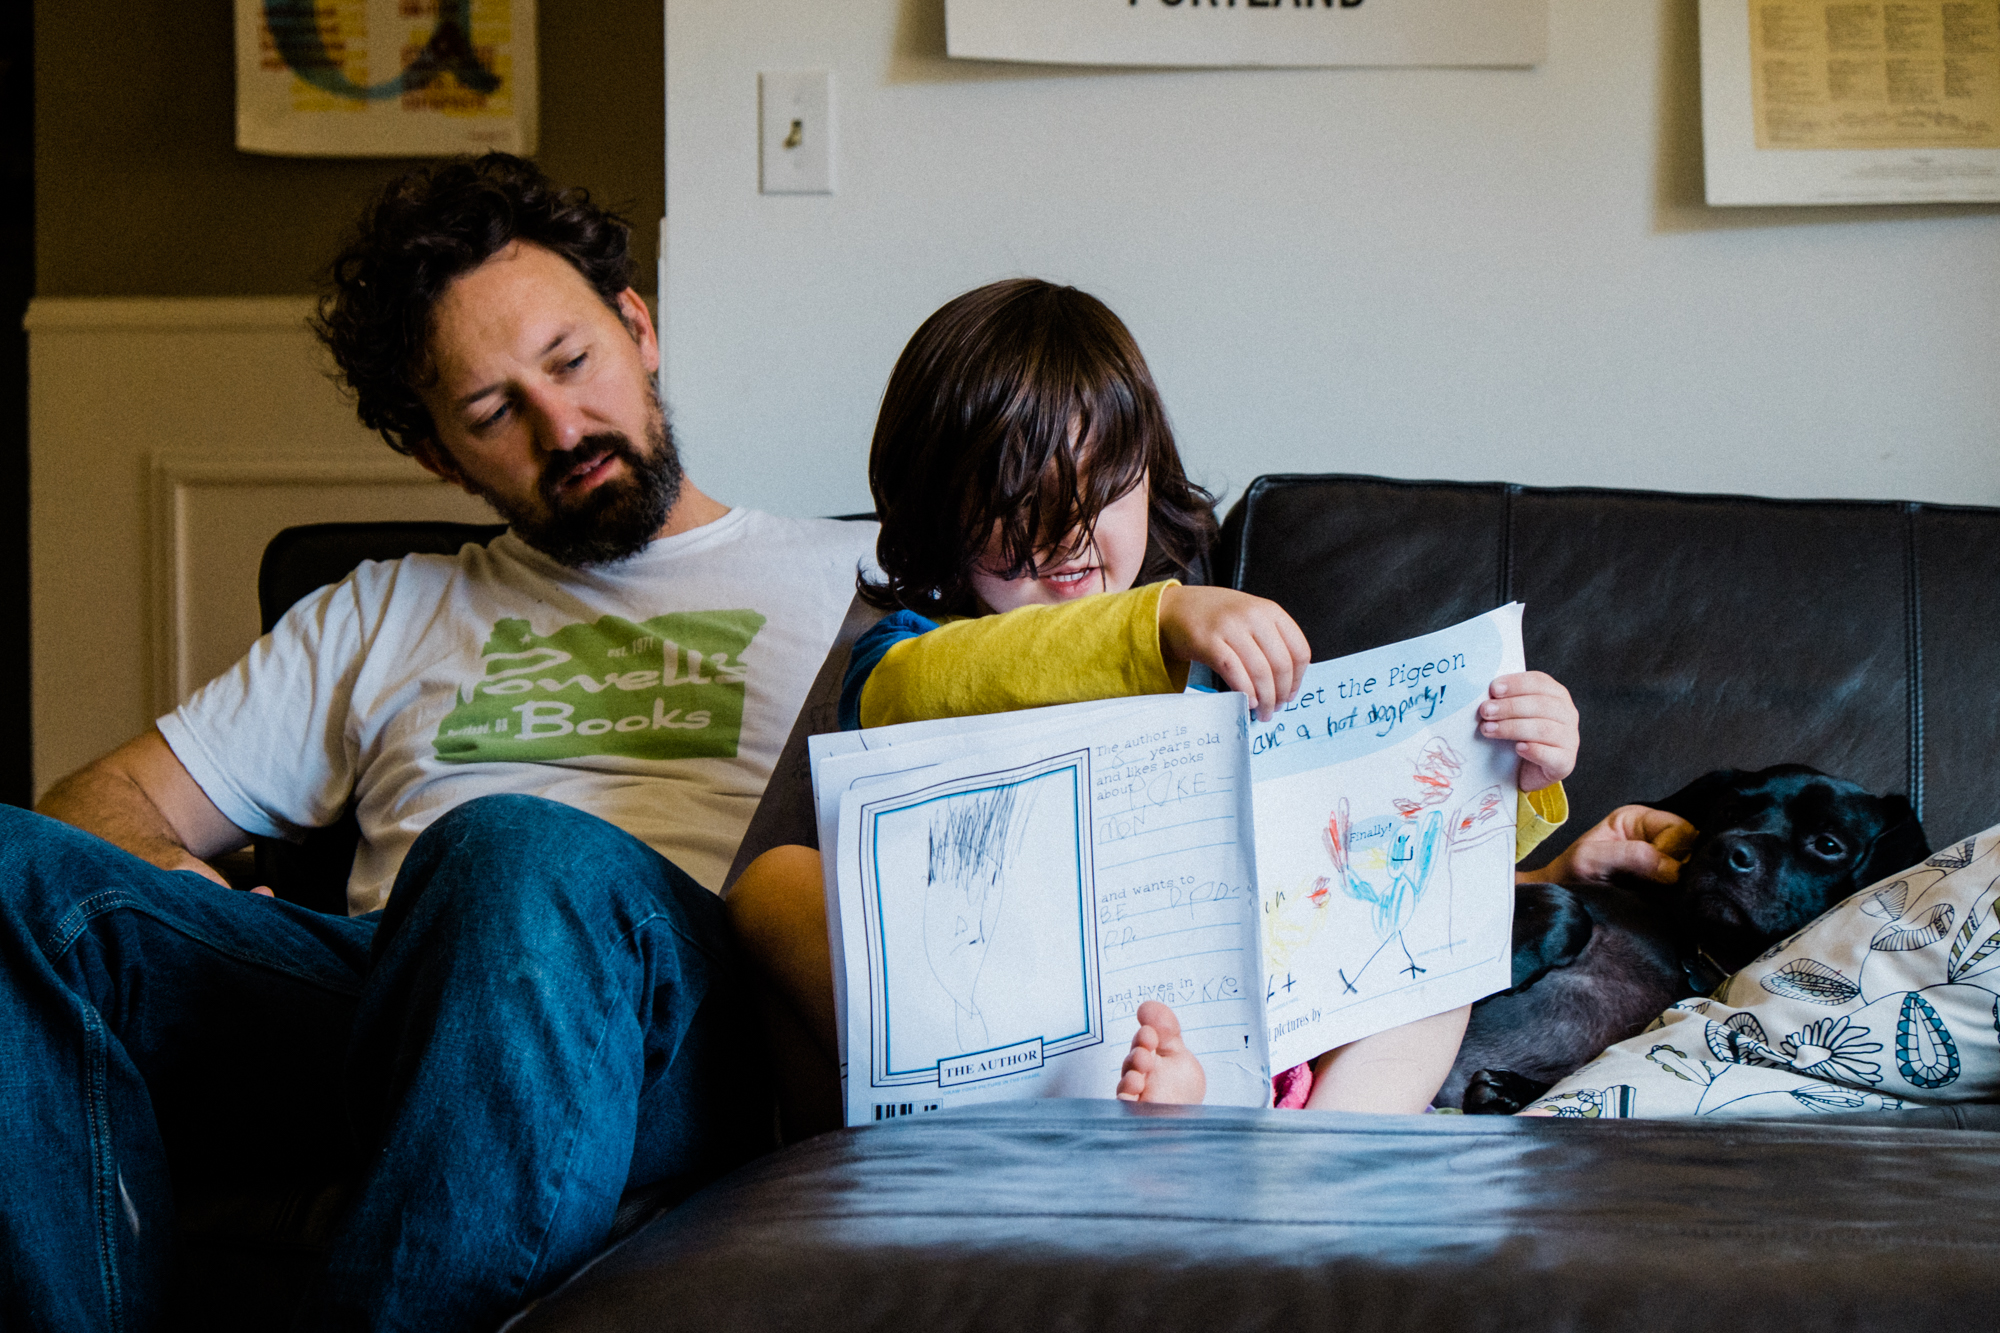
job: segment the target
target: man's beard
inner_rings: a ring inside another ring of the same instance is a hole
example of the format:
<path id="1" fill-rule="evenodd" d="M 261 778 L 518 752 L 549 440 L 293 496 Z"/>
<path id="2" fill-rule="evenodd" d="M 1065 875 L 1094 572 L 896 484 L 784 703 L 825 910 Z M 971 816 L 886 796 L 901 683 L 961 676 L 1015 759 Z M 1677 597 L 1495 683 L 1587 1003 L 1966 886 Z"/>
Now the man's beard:
<path id="1" fill-rule="evenodd" d="M 537 513 L 490 494 L 486 497 L 525 542 L 566 566 L 578 568 L 616 563 L 639 553 L 655 538 L 681 493 L 684 475 L 663 409 L 655 392 L 648 428 L 648 448 L 643 455 L 623 433 L 610 432 L 584 437 L 574 449 L 550 457 L 538 484 L 542 503 Z M 565 501 L 559 492 L 562 481 L 579 467 L 596 461 L 600 451 L 625 460 L 629 476 L 605 481 L 574 501 Z"/>

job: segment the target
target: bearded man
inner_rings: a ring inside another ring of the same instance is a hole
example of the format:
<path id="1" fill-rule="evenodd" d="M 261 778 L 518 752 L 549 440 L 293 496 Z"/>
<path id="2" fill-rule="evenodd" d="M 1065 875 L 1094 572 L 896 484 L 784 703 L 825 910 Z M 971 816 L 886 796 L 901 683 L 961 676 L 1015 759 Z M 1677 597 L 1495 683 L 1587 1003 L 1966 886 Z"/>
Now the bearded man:
<path id="1" fill-rule="evenodd" d="M 411 172 L 390 185 L 365 216 L 315 320 L 367 425 L 424 466 L 492 503 L 510 529 L 488 545 L 373 564 L 305 599 L 236 666 L 141 736 L 56 785 L 36 813 L 0 811 L 0 1218 L 0 1325 L 70 1330 L 156 1326 L 170 1282 L 174 1182 L 343 1171 L 355 1184 L 326 1269 L 300 1318 L 309 1328 L 486 1328 L 557 1283 L 601 1246 L 628 1188 L 690 1189 L 764 1146 L 770 1122 L 743 983 L 715 892 L 845 608 L 873 526 L 783 519 L 718 504 L 685 479 L 653 381 L 660 348 L 631 276 L 625 223 L 517 159 L 495 154 Z M 227 888 L 207 860 L 256 836 L 291 836 L 334 822 L 351 803 L 362 829 L 344 919 Z"/>

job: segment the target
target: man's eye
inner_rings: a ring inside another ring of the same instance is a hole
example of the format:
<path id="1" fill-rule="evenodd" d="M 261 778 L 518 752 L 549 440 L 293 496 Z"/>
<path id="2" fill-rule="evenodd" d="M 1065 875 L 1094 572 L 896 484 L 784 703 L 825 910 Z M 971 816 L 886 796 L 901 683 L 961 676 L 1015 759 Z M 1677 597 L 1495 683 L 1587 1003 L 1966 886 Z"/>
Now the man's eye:
<path id="1" fill-rule="evenodd" d="M 485 432 L 498 424 L 511 412 L 511 405 L 503 402 L 490 413 L 473 424 L 476 432 Z"/>

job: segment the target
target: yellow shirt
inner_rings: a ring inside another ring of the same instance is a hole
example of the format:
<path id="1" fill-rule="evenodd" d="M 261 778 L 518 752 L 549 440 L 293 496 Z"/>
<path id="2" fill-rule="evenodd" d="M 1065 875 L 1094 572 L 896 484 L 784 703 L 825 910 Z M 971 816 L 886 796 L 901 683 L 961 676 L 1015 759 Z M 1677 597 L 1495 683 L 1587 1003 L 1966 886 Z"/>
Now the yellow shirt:
<path id="1" fill-rule="evenodd" d="M 862 687 L 859 721 L 865 728 L 935 718 L 977 715 L 1082 701 L 1177 692 L 1185 687 L 1186 667 L 1167 665 L 1159 647 L 1159 601 L 1170 580 L 1119 593 L 1099 594 L 1059 604 L 1025 606 L 1005 613 L 950 621 L 920 635 L 900 640 L 885 652 Z"/>

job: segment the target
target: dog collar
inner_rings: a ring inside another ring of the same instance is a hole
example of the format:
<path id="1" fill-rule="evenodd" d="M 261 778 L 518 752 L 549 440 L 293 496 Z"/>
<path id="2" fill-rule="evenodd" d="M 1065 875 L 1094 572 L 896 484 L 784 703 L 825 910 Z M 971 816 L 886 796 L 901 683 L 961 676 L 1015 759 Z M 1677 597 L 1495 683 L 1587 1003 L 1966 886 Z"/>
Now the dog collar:
<path id="1" fill-rule="evenodd" d="M 1722 967 L 1704 950 L 1697 948 L 1692 955 L 1682 955 L 1681 964 L 1684 975 L 1691 989 L 1699 996 L 1711 996 L 1729 979 L 1730 972 Z"/>

